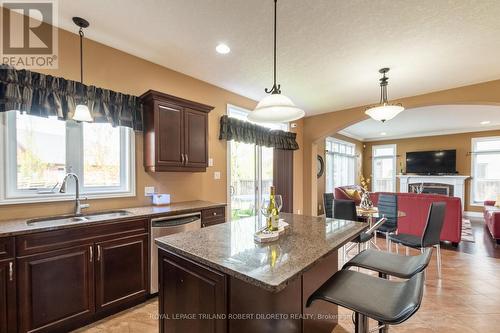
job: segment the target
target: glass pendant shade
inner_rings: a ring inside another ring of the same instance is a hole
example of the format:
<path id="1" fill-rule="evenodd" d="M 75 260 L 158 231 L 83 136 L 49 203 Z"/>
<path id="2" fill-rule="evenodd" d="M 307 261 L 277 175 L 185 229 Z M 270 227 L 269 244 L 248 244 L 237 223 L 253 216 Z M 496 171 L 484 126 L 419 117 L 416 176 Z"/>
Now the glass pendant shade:
<path id="1" fill-rule="evenodd" d="M 76 106 L 74 114 L 72 118 L 73 120 L 81 122 L 92 122 L 93 120 L 89 109 L 86 105 L 80 104 Z"/>
<path id="2" fill-rule="evenodd" d="M 395 117 L 405 109 L 403 106 L 399 105 L 395 105 L 385 104 L 384 102 L 384 104 L 372 107 L 366 110 L 365 113 L 366 114 L 375 120 L 383 122 L 393 119 Z"/>
<path id="3" fill-rule="evenodd" d="M 305 112 L 296 106 L 288 97 L 281 94 L 270 94 L 262 99 L 258 104 L 254 111 L 249 113 L 248 118 L 251 122 L 272 123 L 283 123 L 293 121 L 304 117 Z"/>

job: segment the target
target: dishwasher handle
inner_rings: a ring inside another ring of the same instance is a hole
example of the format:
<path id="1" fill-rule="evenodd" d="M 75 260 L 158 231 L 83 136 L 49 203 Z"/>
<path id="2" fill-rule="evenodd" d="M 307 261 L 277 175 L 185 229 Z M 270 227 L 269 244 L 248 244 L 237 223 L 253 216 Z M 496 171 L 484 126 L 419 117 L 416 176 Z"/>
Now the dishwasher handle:
<path id="1" fill-rule="evenodd" d="M 151 221 L 151 225 L 153 228 L 166 227 L 172 227 L 186 224 L 194 222 L 198 220 L 200 220 L 201 216 L 199 215 L 192 215 L 192 216 L 172 218 L 164 219 L 165 218 L 152 219 Z"/>

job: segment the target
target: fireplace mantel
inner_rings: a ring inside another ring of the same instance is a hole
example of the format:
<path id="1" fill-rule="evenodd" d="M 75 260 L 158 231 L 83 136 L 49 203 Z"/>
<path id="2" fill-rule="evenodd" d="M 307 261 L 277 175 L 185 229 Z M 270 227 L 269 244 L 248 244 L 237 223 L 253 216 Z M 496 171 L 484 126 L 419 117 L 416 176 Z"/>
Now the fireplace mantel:
<path id="1" fill-rule="evenodd" d="M 454 189 L 453 196 L 461 199 L 462 207 L 464 207 L 465 191 L 465 180 L 471 177 L 470 176 L 458 175 L 445 175 L 441 176 L 437 175 L 396 175 L 400 179 L 399 186 L 399 192 L 408 192 L 408 184 L 423 183 L 432 183 L 452 185 Z"/>

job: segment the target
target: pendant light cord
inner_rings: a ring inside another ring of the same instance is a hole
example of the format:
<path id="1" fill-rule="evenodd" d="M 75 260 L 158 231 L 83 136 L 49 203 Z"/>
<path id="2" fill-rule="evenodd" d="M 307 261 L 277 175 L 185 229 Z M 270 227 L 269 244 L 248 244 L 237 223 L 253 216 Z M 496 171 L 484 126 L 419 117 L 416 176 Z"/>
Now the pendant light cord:
<path id="1" fill-rule="evenodd" d="M 274 0 L 274 81 L 273 86 L 270 90 L 266 88 L 265 87 L 265 91 L 266 93 L 277 94 L 281 94 L 280 85 L 276 85 L 277 75 L 277 50 L 277 0 Z"/>
<path id="2" fill-rule="evenodd" d="M 83 40 L 84 34 L 83 29 L 81 26 L 79 30 L 80 42 L 80 66 L 81 82 L 83 85 Z"/>

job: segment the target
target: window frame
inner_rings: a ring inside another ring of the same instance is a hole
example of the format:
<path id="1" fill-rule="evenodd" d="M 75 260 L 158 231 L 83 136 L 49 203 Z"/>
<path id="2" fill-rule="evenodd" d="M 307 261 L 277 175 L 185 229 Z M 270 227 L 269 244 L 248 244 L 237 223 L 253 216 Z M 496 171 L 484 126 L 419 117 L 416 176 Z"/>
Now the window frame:
<path id="1" fill-rule="evenodd" d="M 325 140 L 325 185 L 325 189 L 328 189 L 330 185 L 328 180 L 331 178 L 332 191 L 336 187 L 345 185 L 335 185 L 335 178 L 333 174 L 328 178 L 328 160 L 331 158 L 332 160 L 332 164 L 336 163 L 335 162 L 335 156 L 345 157 L 352 158 L 354 163 L 353 180 L 352 185 L 356 184 L 356 176 L 358 173 L 358 164 L 356 150 L 356 144 L 352 142 L 347 141 L 335 138 L 336 137 L 327 137 Z M 333 145 L 336 143 L 341 145 L 348 146 L 352 148 L 353 154 L 342 153 L 328 150 L 329 143 Z M 333 170 L 334 165 L 333 165 L 331 166 Z M 328 157 L 329 154 L 331 157 Z"/>
<path id="2" fill-rule="evenodd" d="M 484 201 L 478 202 L 475 201 L 475 191 L 476 183 L 475 185 L 476 179 L 476 160 L 478 155 L 500 154 L 500 150 L 482 151 L 479 154 L 476 150 L 476 145 L 478 142 L 491 141 L 496 141 L 500 140 L 500 136 L 493 136 L 489 137 L 479 137 L 471 138 L 471 178 L 469 202 L 469 206 L 484 207 Z M 492 198 L 489 200 L 494 200 L 497 198 Z"/>
<path id="3" fill-rule="evenodd" d="M 375 188 L 375 163 L 377 159 L 381 159 L 392 158 L 393 169 L 393 173 L 391 178 L 393 183 L 392 192 L 397 192 L 397 144 L 386 144 L 382 145 L 372 145 L 372 160 L 371 191 L 374 192 L 378 192 Z M 377 149 L 383 149 L 385 148 L 389 148 L 393 149 L 393 155 L 384 155 L 376 156 L 375 151 Z"/>
<path id="4" fill-rule="evenodd" d="M 83 169 L 83 123 L 66 122 L 65 127 L 66 143 L 65 141 L 66 158 L 65 162 L 67 167 L 71 167 L 71 171 L 67 170 L 65 172 L 75 172 L 79 177 L 81 195 L 90 199 L 100 199 L 122 197 L 131 197 L 136 195 L 135 145 L 135 135 L 133 131 L 124 127 L 120 127 L 120 178 L 121 186 L 109 187 L 85 187 Z M 60 193 L 56 190 L 52 193 L 39 193 L 50 188 L 17 190 L 17 166 L 16 115 L 15 111 L 0 113 L 0 193 L 0 205 L 47 202 L 74 200 L 75 193 L 74 186 L 70 184 L 66 193 Z"/>

